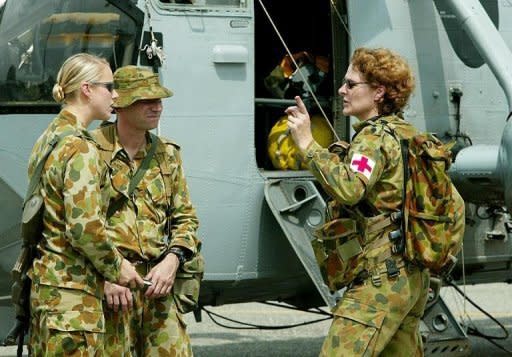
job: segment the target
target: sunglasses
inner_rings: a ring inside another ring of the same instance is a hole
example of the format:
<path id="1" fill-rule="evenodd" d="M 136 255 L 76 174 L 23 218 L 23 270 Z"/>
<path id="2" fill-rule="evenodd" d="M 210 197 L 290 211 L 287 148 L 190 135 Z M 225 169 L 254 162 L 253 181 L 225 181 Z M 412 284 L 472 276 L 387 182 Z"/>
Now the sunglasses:
<path id="1" fill-rule="evenodd" d="M 113 92 L 114 87 L 114 83 L 112 82 L 101 82 L 91 81 L 90 84 L 95 85 L 103 86 L 105 88 L 111 93 Z"/>
<path id="2" fill-rule="evenodd" d="M 369 82 L 356 82 L 349 79 L 343 79 L 342 85 L 346 85 L 348 89 L 352 89 L 358 85 L 365 84 L 369 84 Z"/>

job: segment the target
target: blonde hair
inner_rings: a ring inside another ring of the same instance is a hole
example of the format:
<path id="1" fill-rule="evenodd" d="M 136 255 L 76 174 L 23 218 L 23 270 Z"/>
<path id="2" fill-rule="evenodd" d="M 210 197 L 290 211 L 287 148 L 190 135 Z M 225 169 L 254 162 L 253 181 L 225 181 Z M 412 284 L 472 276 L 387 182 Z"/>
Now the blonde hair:
<path id="1" fill-rule="evenodd" d="M 358 48 L 354 53 L 351 60 L 352 66 L 356 68 L 373 87 L 383 85 L 386 89 L 382 102 L 378 103 L 379 114 L 385 115 L 402 111 L 406 104 L 415 86 L 415 82 L 413 74 L 406 60 L 396 53 L 388 49 L 384 48 L 368 49 L 370 48 Z"/>
<path id="2" fill-rule="evenodd" d="M 68 99 L 75 97 L 78 90 L 79 90 L 81 83 L 91 81 L 99 80 L 102 71 L 105 65 L 110 66 L 107 60 L 91 54 L 83 53 L 78 53 L 65 60 L 60 69 L 57 75 L 57 79 L 52 91 L 53 97 L 57 103 L 66 103 Z"/>

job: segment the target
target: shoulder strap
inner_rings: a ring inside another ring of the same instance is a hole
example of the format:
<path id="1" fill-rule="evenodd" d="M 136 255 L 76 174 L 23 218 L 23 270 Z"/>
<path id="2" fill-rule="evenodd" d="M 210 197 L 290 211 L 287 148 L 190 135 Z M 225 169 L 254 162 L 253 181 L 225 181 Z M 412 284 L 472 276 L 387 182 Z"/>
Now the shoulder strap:
<path id="1" fill-rule="evenodd" d="M 409 144 L 410 140 L 399 135 L 395 129 L 395 125 L 386 120 L 382 120 L 379 122 L 383 125 L 385 132 L 393 136 L 400 146 L 401 156 L 403 167 L 403 175 L 402 198 L 401 211 L 395 218 L 395 220 L 400 219 L 400 230 L 398 231 L 391 232 L 389 238 L 393 244 L 392 249 L 393 254 L 405 254 L 405 243 L 407 216 L 406 207 L 407 183 L 409 179 L 409 171 L 408 167 L 409 157 Z"/>
<path id="2" fill-rule="evenodd" d="M 142 179 L 145 173 L 149 167 L 150 162 L 156 150 L 157 142 L 158 138 L 154 134 L 150 133 L 151 143 L 150 149 L 144 158 L 141 164 L 134 175 L 130 181 L 127 196 L 130 197 L 137 186 Z M 122 195 L 120 198 L 110 203 L 107 212 L 107 219 L 111 217 L 126 201 L 127 197 Z"/>
<path id="3" fill-rule="evenodd" d="M 26 203 L 29 198 L 33 195 L 40 181 L 43 168 L 49 156 L 56 146 L 60 140 L 67 136 L 72 135 L 74 132 L 70 132 L 59 135 L 53 137 L 48 144 L 49 146 L 47 150 L 43 156 L 39 161 L 30 180 L 24 203 Z"/>
<path id="4" fill-rule="evenodd" d="M 156 150 L 157 144 L 157 138 L 154 134 L 150 133 L 151 145 L 149 150 L 135 174 L 132 178 L 129 185 L 128 193 L 129 197 L 133 192 L 149 167 L 150 162 Z"/>

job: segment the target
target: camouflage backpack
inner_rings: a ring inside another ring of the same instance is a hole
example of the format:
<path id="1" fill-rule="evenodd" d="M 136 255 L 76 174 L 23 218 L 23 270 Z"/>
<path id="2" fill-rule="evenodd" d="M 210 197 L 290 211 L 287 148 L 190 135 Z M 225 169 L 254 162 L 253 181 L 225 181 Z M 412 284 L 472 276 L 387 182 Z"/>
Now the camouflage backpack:
<path id="1" fill-rule="evenodd" d="M 402 211 L 402 234 L 405 238 L 396 239 L 394 246 L 397 253 L 402 252 L 406 259 L 427 268 L 433 273 L 443 275 L 449 273 L 457 261 L 456 256 L 461 249 L 465 225 L 465 206 L 462 198 L 453 184 L 447 172 L 451 164 L 452 155 L 445 145 L 431 133 L 417 133 L 412 136 L 406 135 L 391 123 L 385 123 L 395 138 L 400 141 L 404 166 L 404 197 Z"/>

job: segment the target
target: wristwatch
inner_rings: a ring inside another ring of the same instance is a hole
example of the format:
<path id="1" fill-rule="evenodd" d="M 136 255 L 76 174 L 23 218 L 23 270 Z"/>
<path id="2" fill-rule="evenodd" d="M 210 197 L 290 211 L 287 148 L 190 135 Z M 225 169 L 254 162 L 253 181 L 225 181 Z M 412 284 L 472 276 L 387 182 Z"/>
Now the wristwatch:
<path id="1" fill-rule="evenodd" d="M 187 261 L 187 258 L 183 249 L 175 246 L 176 247 L 172 247 L 169 249 L 169 253 L 171 253 L 177 256 L 179 261 L 179 264 L 182 265 Z"/>

